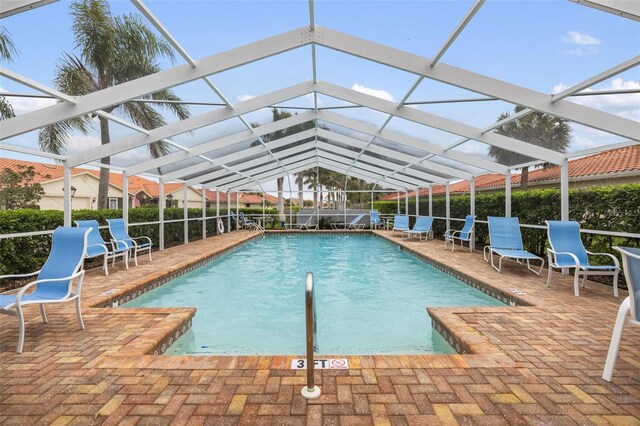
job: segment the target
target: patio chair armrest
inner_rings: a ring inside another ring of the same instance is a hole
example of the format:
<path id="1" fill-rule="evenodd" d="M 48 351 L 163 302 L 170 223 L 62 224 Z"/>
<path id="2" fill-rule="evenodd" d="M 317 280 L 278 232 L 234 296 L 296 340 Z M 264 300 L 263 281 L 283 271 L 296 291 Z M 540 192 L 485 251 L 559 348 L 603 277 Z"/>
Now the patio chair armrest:
<path id="1" fill-rule="evenodd" d="M 447 230 L 444 234 L 450 237 L 454 237 L 456 233 L 457 234 L 460 234 L 461 232 L 461 230 Z"/>
<path id="2" fill-rule="evenodd" d="M 150 237 L 145 236 L 141 236 L 139 237 L 134 237 L 130 238 L 135 242 L 135 240 L 140 239 L 145 239 L 150 243 L 148 244 L 152 244 L 152 241 Z"/>
<path id="3" fill-rule="evenodd" d="M 33 281 L 23 286 L 20 290 L 16 295 L 16 304 L 19 304 L 21 298 L 28 289 L 41 283 L 48 282 L 54 282 L 72 280 L 80 276 L 84 275 L 85 270 L 81 270 L 70 276 L 66 277 L 58 278 L 45 279 Z"/>
<path id="4" fill-rule="evenodd" d="M 620 268 L 620 265 L 618 259 L 613 255 L 609 253 L 597 253 L 591 252 L 587 250 L 588 251 L 586 251 L 588 255 L 599 256 L 605 256 L 610 257 L 613 261 L 616 268 Z"/>
<path id="5" fill-rule="evenodd" d="M 11 278 L 16 278 L 32 276 L 37 274 L 41 271 L 39 270 L 37 271 L 32 273 L 24 274 L 18 274 L 6 275 L 0 276 L 0 279 Z"/>
<path id="6" fill-rule="evenodd" d="M 111 238 L 110 243 L 112 247 L 112 251 L 119 250 L 118 243 L 120 243 L 126 247 L 126 249 L 130 249 L 134 247 L 129 247 L 129 243 L 128 245 L 127 242 L 123 240 L 118 240 L 112 239 Z"/>
<path id="7" fill-rule="evenodd" d="M 555 251 L 548 247 L 547 252 L 548 254 L 551 253 L 556 261 L 552 263 L 557 263 L 557 256 L 560 255 L 566 255 L 570 256 L 574 260 L 574 264 L 578 267 L 580 266 L 580 263 L 576 255 L 572 253 L 568 252 L 559 252 Z"/>

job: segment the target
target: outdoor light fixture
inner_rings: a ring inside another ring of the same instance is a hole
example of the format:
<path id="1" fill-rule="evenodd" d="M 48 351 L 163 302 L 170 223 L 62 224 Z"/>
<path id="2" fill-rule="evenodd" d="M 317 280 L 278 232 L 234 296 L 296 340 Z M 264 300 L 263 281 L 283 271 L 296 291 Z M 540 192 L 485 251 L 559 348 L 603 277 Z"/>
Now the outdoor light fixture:
<path id="1" fill-rule="evenodd" d="M 78 189 L 73 186 L 70 187 L 71 198 L 73 198 L 77 190 Z M 62 188 L 62 189 L 64 193 L 64 188 Z"/>
<path id="2" fill-rule="evenodd" d="M 167 200 L 168 207 L 172 207 L 172 204 L 174 197 L 172 194 L 169 194 L 166 196 Z"/>

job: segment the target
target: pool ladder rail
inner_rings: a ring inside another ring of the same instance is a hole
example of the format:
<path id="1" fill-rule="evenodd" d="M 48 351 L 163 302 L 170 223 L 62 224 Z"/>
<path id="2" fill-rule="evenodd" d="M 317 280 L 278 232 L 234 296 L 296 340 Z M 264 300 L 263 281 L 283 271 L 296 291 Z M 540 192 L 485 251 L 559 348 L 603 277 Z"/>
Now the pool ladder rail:
<path id="1" fill-rule="evenodd" d="M 262 236 L 265 236 L 265 231 L 264 227 L 263 227 L 259 224 L 258 223 L 254 223 L 252 228 L 259 232 Z"/>
<path id="2" fill-rule="evenodd" d="M 314 369 L 315 365 L 314 352 L 318 350 L 317 343 L 317 323 L 313 272 L 307 272 L 305 280 L 305 299 L 306 321 L 306 344 L 307 366 L 307 386 L 303 387 L 301 393 L 304 399 L 316 399 L 320 397 L 321 391 L 319 386 L 315 386 Z"/>

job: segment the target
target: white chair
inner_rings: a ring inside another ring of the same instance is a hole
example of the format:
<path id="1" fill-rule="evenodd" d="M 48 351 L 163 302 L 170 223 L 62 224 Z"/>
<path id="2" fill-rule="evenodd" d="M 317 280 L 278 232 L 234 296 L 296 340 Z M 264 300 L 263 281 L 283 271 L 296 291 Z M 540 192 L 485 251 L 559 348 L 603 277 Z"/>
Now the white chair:
<path id="1" fill-rule="evenodd" d="M 622 303 L 619 308 L 608 352 L 602 377 L 605 380 L 610 382 L 612 378 L 614 368 L 618 353 L 624 327 L 626 323 L 638 326 L 640 326 L 640 248 L 617 247 L 613 247 L 622 253 L 623 267 L 629 291 L 629 296 Z"/>

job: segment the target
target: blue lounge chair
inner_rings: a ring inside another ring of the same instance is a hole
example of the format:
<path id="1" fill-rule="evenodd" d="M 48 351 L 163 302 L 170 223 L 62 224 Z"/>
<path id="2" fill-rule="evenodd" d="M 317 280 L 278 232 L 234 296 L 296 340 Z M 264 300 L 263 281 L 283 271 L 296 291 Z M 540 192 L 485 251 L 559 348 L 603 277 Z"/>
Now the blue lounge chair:
<path id="1" fill-rule="evenodd" d="M 544 259 L 529 252 L 524 250 L 518 217 L 495 217 L 489 216 L 488 220 L 490 245 L 484 247 L 484 257 L 486 261 L 490 261 L 493 268 L 500 272 L 502 260 L 506 258 L 514 259 L 521 264 L 526 261 L 528 269 L 539 276 L 544 265 Z M 531 268 L 530 263 L 531 260 L 537 260 L 541 261 L 540 269 L 537 271 Z M 494 263 L 494 254 L 500 256 L 499 264 L 497 268 Z"/>
<path id="2" fill-rule="evenodd" d="M 48 322 L 44 306 L 45 303 L 57 303 L 76 300 L 76 312 L 81 329 L 85 329 L 81 313 L 80 297 L 84 273 L 82 266 L 86 251 L 88 237 L 90 230 L 86 228 L 59 227 L 53 232 L 51 252 L 43 267 L 38 271 L 29 274 L 0 276 L 0 279 L 27 277 L 37 275 L 37 279 L 24 286 L 15 294 L 0 294 L 0 313 L 17 316 L 19 324 L 19 334 L 17 352 L 21 353 L 23 349 L 25 328 L 22 307 L 29 304 L 40 304 L 40 312 L 44 322 Z M 73 282 L 76 282 L 74 292 Z M 33 290 L 28 294 L 26 290 Z"/>
<path id="3" fill-rule="evenodd" d="M 409 216 L 407 215 L 395 215 L 394 218 L 392 232 L 392 236 L 395 235 L 395 232 L 398 231 L 402 234 L 402 233 L 410 230 L 409 225 Z"/>
<path id="4" fill-rule="evenodd" d="M 618 298 L 618 276 L 620 271 L 618 259 L 613 255 L 606 253 L 596 253 L 588 252 L 585 248 L 580 237 L 580 227 L 578 223 L 574 221 L 550 221 L 546 221 L 549 241 L 551 247 L 547 251 L 549 265 L 548 272 L 547 287 L 551 286 L 552 272 L 553 268 L 575 268 L 574 279 L 574 293 L 577 298 L 579 295 L 579 275 L 583 276 L 582 284 L 584 288 L 587 275 L 613 275 L 613 286 L 614 296 Z M 613 264 L 605 265 L 590 265 L 588 257 L 590 255 L 606 256 L 611 258 Z"/>
<path id="5" fill-rule="evenodd" d="M 243 229 L 248 229 L 256 226 L 256 223 L 253 221 L 246 218 L 243 212 L 239 212 L 240 222 Z"/>
<path id="6" fill-rule="evenodd" d="M 354 230 L 361 229 L 359 230 L 364 229 L 365 224 L 363 223 L 357 223 L 360 222 L 365 216 L 365 214 L 358 214 L 353 220 L 348 223 L 331 223 L 331 227 L 334 229 L 350 229 Z"/>
<path id="7" fill-rule="evenodd" d="M 469 250 L 471 253 L 472 249 L 471 241 L 473 237 L 476 215 L 467 215 L 465 219 L 465 224 L 461 230 L 454 230 L 450 229 L 445 231 L 444 237 L 445 243 L 445 250 L 448 243 L 452 243 L 452 253 L 454 250 L 455 244 L 455 240 L 459 240 L 462 247 L 464 241 L 468 242 L 469 246 Z"/>
<path id="8" fill-rule="evenodd" d="M 414 225 L 412 229 L 408 231 L 403 231 L 403 238 L 406 233 L 409 240 L 414 235 L 418 235 L 419 239 L 422 240 L 422 235 L 425 235 L 425 240 L 433 238 L 432 226 L 434 218 L 430 216 L 418 216 Z"/>
<path id="9" fill-rule="evenodd" d="M 87 228 L 91 229 L 88 239 L 87 251 L 85 255 L 85 259 L 103 256 L 103 267 L 105 275 L 108 275 L 108 260 L 112 259 L 114 264 L 117 257 L 123 257 L 126 269 L 128 269 L 128 251 L 122 244 L 119 249 L 116 244 L 112 242 L 110 250 L 106 243 L 103 239 L 99 230 L 99 223 L 95 220 L 80 220 L 75 222 L 77 227 Z"/>
<path id="10" fill-rule="evenodd" d="M 385 226 L 385 221 L 380 217 L 379 212 L 374 210 L 375 211 L 370 211 L 370 228 L 373 229 L 377 229 Z"/>
<path id="11" fill-rule="evenodd" d="M 607 381 L 611 381 L 625 323 L 629 323 L 640 327 L 640 248 L 614 247 L 622 254 L 623 266 L 627 284 L 629 291 L 629 295 L 622 303 L 619 308 L 606 360 L 602 378 Z"/>
<path id="12" fill-rule="evenodd" d="M 152 259 L 151 254 L 152 246 L 152 242 L 150 238 L 146 236 L 137 237 L 133 238 L 129 236 L 123 219 L 107 219 L 112 240 L 116 245 L 117 249 L 125 249 L 133 251 L 134 257 L 135 265 L 138 266 L 137 258 L 138 252 L 143 252 L 147 250 L 150 262 Z M 139 240 L 143 242 L 135 241 Z"/>

